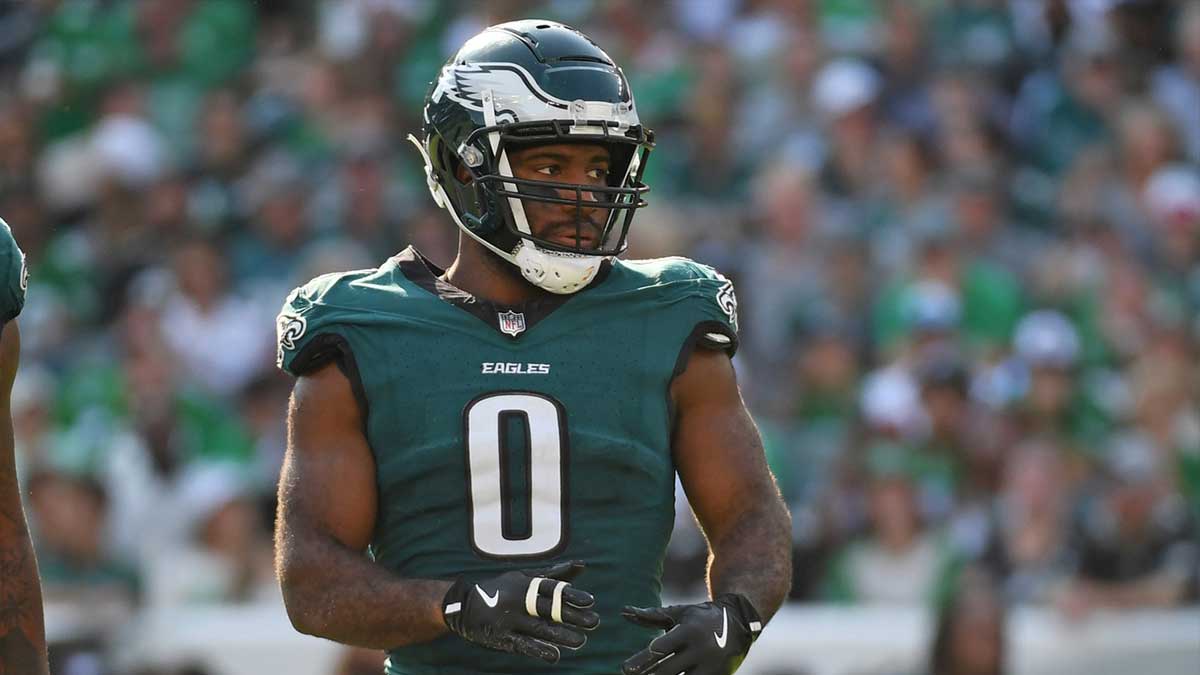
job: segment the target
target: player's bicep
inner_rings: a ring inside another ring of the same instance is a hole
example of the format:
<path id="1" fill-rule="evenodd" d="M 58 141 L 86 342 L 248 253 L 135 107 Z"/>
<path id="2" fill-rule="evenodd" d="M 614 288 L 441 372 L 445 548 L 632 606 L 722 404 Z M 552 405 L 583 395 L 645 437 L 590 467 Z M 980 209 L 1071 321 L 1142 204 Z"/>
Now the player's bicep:
<path id="1" fill-rule="evenodd" d="M 364 433 L 362 414 L 348 379 L 333 362 L 298 378 L 289 404 L 287 450 L 281 474 L 279 487 L 280 533 L 285 539 L 291 534 L 318 533 L 330 536 L 352 550 L 360 551 L 366 548 L 374 530 L 377 502 L 376 469 L 373 455 Z"/>
<path id="2" fill-rule="evenodd" d="M 20 354 L 20 334 L 17 321 L 13 319 L 5 323 L 0 323 L 0 394 L 7 402 L 17 373 Z"/>
<path id="3" fill-rule="evenodd" d="M 0 324 L 0 483 L 5 483 L 4 476 L 15 476 L 15 452 L 11 408 L 11 394 L 17 371 L 20 354 L 20 336 L 16 320 Z M 4 491 L 13 502 L 19 500 L 17 487 L 14 479 L 6 485 L 0 485 L 0 491 Z"/>
<path id="4" fill-rule="evenodd" d="M 676 419 L 672 442 L 672 450 L 681 481 L 696 515 L 710 540 L 719 539 L 741 514 L 775 497 L 777 492 L 767 465 L 759 433 L 741 398 L 730 358 L 722 351 L 698 348 L 690 355 L 686 368 L 672 384 L 672 395 L 676 408 Z"/>

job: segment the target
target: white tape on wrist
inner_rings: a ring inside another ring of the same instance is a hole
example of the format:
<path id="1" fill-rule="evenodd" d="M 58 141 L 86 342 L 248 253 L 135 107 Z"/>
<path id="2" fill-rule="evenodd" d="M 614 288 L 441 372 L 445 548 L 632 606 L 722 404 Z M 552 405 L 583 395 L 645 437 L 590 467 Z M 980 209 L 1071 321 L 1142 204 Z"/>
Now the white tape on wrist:
<path id="1" fill-rule="evenodd" d="M 546 579 L 538 577 L 531 580 L 527 591 L 525 602 L 525 606 L 528 614 L 534 617 L 538 617 L 537 604 L 537 600 L 539 596 L 540 583 Z"/>
<path id="2" fill-rule="evenodd" d="M 560 580 L 555 587 L 553 593 L 552 602 L 551 617 L 554 622 L 562 623 L 562 616 L 563 592 L 568 583 Z"/>

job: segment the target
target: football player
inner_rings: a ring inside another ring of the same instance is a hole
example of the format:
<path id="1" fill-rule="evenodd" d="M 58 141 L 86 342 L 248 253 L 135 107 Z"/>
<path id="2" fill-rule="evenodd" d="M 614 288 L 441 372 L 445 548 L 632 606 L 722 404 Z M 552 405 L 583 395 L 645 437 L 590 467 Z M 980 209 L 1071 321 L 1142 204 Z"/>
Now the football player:
<path id="1" fill-rule="evenodd" d="M 8 225 L 0 219 L 0 673 L 48 674 L 41 592 L 37 567 L 22 508 L 16 474 L 10 396 L 18 365 L 20 346 L 19 332 L 15 319 L 24 307 L 27 274 L 24 256 L 15 241 Z"/>
<path id="2" fill-rule="evenodd" d="M 396 675 L 527 673 L 726 674 L 735 670 L 788 591 L 791 576 L 789 516 L 765 463 L 760 439 L 740 397 L 730 358 L 738 344 L 736 302 L 731 284 L 712 269 L 682 258 L 621 261 L 634 212 L 645 204 L 642 177 L 654 136 L 640 121 L 626 79 L 610 57 L 582 33 L 552 21 L 528 20 L 492 26 L 468 41 L 433 81 L 426 100 L 420 149 L 433 199 L 461 229 L 457 257 L 444 271 L 410 247 L 375 269 L 321 276 L 290 294 L 278 319 L 279 366 L 298 377 L 290 404 L 288 449 L 280 483 L 277 564 L 289 616 L 300 632 L 389 652 L 387 672 Z M 710 543 L 709 602 L 660 608 L 661 569 L 673 522 L 677 473 Z"/>

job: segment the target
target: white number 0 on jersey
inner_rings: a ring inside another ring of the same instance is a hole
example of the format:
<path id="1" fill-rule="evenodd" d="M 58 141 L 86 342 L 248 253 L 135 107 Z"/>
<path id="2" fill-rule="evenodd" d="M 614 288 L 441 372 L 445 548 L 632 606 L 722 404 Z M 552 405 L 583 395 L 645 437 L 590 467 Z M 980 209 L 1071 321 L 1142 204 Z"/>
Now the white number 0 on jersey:
<path id="1" fill-rule="evenodd" d="M 564 543 L 566 534 L 565 479 L 566 420 L 564 411 L 558 402 L 544 395 L 526 392 L 500 392 L 475 399 L 465 409 L 465 437 L 468 465 L 472 544 L 479 553 L 494 557 L 527 557 L 549 554 Z M 504 417 L 513 414 L 524 416 L 528 433 L 529 526 L 527 536 L 511 539 L 505 532 L 508 505 L 503 497 L 506 480 L 502 429 Z"/>

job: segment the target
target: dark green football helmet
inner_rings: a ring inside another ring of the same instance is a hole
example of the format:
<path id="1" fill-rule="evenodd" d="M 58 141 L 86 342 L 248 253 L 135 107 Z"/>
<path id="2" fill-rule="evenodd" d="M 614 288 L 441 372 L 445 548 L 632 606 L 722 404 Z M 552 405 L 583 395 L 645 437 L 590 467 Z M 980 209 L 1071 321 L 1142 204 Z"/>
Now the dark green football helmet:
<path id="1" fill-rule="evenodd" d="M 424 142 L 409 136 L 423 153 L 430 190 L 437 204 L 449 211 L 460 228 L 503 259 L 517 266 L 528 281 L 553 293 L 572 293 L 589 284 L 603 261 L 624 252 L 634 211 L 645 205 L 642 175 L 653 141 L 653 133 L 641 125 L 627 81 L 612 59 L 583 33 L 562 24 L 544 20 L 523 20 L 492 26 L 467 41 L 431 85 L 424 107 Z M 514 147 L 577 142 L 605 145 L 611 156 L 608 187 L 514 178 L 506 151 Z M 585 205 L 594 208 L 597 201 L 608 214 L 597 247 L 570 246 L 534 236 L 526 218 L 523 201 L 576 205 L 577 223 Z M 461 182 L 455 173 L 459 165 L 467 169 L 472 180 Z"/>

